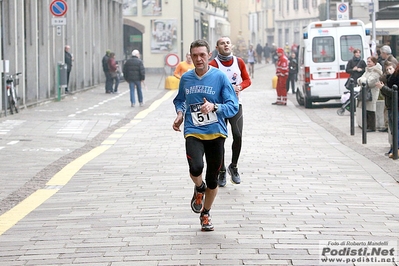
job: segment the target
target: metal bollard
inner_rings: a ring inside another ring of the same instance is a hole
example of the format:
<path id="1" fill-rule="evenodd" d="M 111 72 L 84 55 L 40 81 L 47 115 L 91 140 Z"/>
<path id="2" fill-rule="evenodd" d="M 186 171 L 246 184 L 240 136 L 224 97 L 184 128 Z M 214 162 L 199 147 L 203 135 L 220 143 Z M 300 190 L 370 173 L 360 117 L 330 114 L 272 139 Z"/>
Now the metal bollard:
<path id="1" fill-rule="evenodd" d="M 392 107 L 392 118 L 393 122 L 392 131 L 392 135 L 393 153 L 393 159 L 398 159 L 398 128 L 399 124 L 398 117 L 398 87 L 397 85 L 393 85 L 392 90 L 393 88 Z"/>
<path id="2" fill-rule="evenodd" d="M 367 144 L 367 119 L 366 102 L 366 95 L 367 85 L 366 83 L 362 83 L 361 100 L 362 98 L 362 144 Z"/>

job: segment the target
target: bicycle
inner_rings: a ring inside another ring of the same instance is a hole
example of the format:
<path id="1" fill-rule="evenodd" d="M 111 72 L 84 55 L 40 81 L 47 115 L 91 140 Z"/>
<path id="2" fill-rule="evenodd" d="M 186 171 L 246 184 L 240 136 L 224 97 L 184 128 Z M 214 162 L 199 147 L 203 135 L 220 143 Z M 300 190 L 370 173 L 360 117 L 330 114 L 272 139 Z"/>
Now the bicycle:
<path id="1" fill-rule="evenodd" d="M 11 114 L 13 114 L 13 107 L 15 111 L 17 114 L 19 110 L 18 103 L 19 98 L 17 93 L 16 86 L 20 85 L 19 84 L 19 75 L 23 73 L 19 72 L 12 75 L 6 75 L 6 83 L 7 95 L 10 111 Z"/>

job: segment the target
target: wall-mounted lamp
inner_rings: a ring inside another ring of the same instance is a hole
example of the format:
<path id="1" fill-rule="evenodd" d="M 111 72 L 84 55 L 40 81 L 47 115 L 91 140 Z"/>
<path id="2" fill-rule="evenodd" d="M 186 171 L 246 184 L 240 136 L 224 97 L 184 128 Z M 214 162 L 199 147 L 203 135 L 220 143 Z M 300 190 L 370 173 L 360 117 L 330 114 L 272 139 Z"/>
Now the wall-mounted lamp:
<path id="1" fill-rule="evenodd" d="M 165 4 L 168 4 L 168 0 L 165 0 Z"/>

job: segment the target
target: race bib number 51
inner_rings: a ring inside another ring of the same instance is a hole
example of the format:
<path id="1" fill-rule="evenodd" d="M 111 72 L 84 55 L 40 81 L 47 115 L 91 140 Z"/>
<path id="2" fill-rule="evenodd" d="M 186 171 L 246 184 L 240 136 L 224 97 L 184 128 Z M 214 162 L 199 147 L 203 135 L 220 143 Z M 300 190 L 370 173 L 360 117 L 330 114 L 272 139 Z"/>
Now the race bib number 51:
<path id="1" fill-rule="evenodd" d="M 218 122 L 218 118 L 216 114 L 217 113 L 211 112 L 207 114 L 203 114 L 200 110 L 203 103 L 196 103 L 198 104 L 194 104 L 190 105 L 191 115 L 193 123 L 196 126 L 201 126 L 210 124 Z"/>

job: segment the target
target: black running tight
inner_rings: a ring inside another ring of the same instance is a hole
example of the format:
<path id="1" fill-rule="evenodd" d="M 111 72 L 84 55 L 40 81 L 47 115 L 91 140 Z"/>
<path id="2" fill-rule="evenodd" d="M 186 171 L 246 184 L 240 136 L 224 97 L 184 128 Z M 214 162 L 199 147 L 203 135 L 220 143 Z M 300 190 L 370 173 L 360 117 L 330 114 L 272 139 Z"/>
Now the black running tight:
<path id="1" fill-rule="evenodd" d="M 205 155 L 207 166 L 205 180 L 207 187 L 214 190 L 217 186 L 217 182 L 218 174 L 221 168 L 224 149 L 225 138 L 220 137 L 216 139 L 212 140 L 201 140 L 194 137 L 186 137 L 186 154 L 189 166 L 189 170 L 191 175 L 196 177 L 201 175 L 203 171 L 204 165 L 203 156 Z"/>
<path id="2" fill-rule="evenodd" d="M 233 139 L 232 146 L 232 158 L 231 163 L 236 166 L 238 164 L 238 160 L 240 155 L 242 144 L 243 121 L 243 115 L 242 106 L 240 103 L 239 107 L 239 111 L 238 112 L 234 117 L 226 119 L 226 123 L 230 123 L 231 127 L 232 135 Z M 222 170 L 224 170 L 225 172 L 226 167 L 224 161 L 224 152 L 223 154 L 223 165 Z"/>

